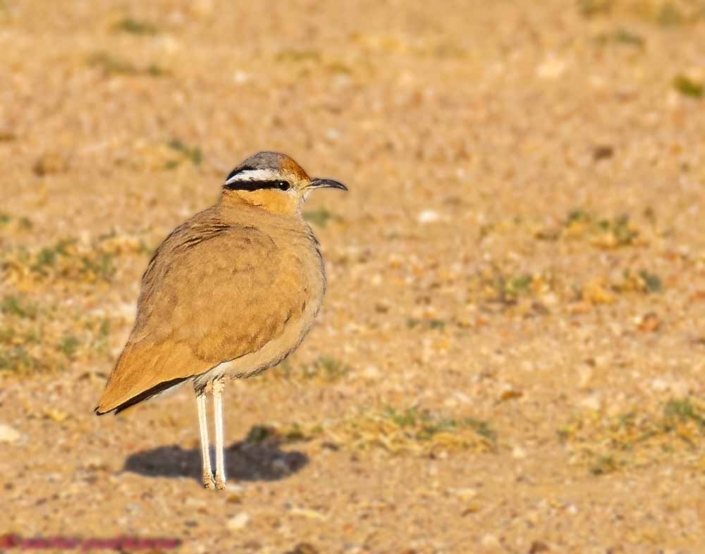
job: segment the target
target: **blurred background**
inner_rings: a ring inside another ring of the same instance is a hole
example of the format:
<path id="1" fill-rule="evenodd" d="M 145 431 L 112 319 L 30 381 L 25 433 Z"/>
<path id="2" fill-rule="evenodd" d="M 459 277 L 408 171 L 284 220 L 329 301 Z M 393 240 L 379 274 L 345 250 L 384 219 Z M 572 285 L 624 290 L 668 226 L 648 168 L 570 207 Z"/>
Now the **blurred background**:
<path id="1" fill-rule="evenodd" d="M 0 535 L 177 538 L 182 552 L 347 553 L 571 552 L 592 553 L 702 553 L 705 542 L 705 405 L 702 398 L 705 363 L 705 116 L 705 3 L 701 0 L 458 1 L 252 2 L 157 0 L 0 1 Z M 96 418 L 91 411 L 133 322 L 141 275 L 153 250 L 175 225 L 217 201 L 223 177 L 244 158 L 262 149 L 285 151 L 311 174 L 345 181 L 349 194 L 315 194 L 304 214 L 321 241 L 330 284 L 321 318 L 298 352 L 278 368 L 226 389 L 226 435 L 232 485 L 220 495 L 201 490 L 196 409 L 189 389 L 140 406 L 119 417 Z"/>

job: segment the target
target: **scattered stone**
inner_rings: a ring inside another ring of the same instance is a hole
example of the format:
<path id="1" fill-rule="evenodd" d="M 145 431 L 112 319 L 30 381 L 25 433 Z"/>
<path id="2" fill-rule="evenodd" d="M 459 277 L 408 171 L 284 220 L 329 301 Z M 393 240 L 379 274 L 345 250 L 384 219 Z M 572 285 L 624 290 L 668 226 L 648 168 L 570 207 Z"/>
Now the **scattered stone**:
<path id="1" fill-rule="evenodd" d="M 0 443 L 4 442 L 8 443 L 12 443 L 18 441 L 20 437 L 20 433 L 13 428 L 9 426 L 4 424 L 0 424 Z"/>
<path id="2" fill-rule="evenodd" d="M 424 210 L 419 214 L 417 219 L 419 223 L 424 224 L 434 223 L 440 221 L 441 217 L 439 213 L 433 210 Z"/>
<path id="3" fill-rule="evenodd" d="M 600 398 L 597 394 L 593 394 L 583 399 L 579 402 L 580 406 L 587 409 L 595 411 L 599 411 L 602 406 L 602 402 Z"/>
<path id="4" fill-rule="evenodd" d="M 499 539 L 495 535 L 491 534 L 485 534 L 481 539 L 481 544 L 485 547 L 493 548 L 497 548 L 501 546 Z"/>
<path id="5" fill-rule="evenodd" d="M 593 160 L 597 162 L 598 161 L 612 158 L 614 154 L 614 148 L 609 145 L 598 145 L 593 148 Z"/>
<path id="6" fill-rule="evenodd" d="M 310 509 L 300 508 L 293 508 L 290 510 L 290 514 L 296 516 L 303 517 L 307 519 L 326 520 L 327 516 L 321 513 Z"/>
<path id="7" fill-rule="evenodd" d="M 369 365 L 363 370 L 363 374 L 365 378 L 374 380 L 380 378 L 382 374 L 379 368 L 373 365 Z"/>
<path id="8" fill-rule="evenodd" d="M 644 315 L 640 319 L 638 323 L 638 329 L 645 333 L 653 333 L 658 331 L 661 327 L 661 321 L 657 314 L 653 312 L 649 312 Z"/>
<path id="9" fill-rule="evenodd" d="M 67 156 L 54 152 L 49 152 L 40 156 L 35 162 L 32 169 L 35 174 L 40 177 L 48 175 L 63 173 L 69 170 L 69 162 Z"/>
<path id="10" fill-rule="evenodd" d="M 241 512 L 229 519 L 227 523 L 227 528 L 231 531 L 237 531 L 242 529 L 246 527 L 251 519 L 249 515 L 245 512 Z"/>
<path id="11" fill-rule="evenodd" d="M 610 292 L 608 286 L 601 279 L 593 279 L 585 285 L 582 291 L 582 297 L 585 301 L 594 305 L 607 304 L 613 304 L 615 300 L 615 296 Z"/>
<path id="12" fill-rule="evenodd" d="M 566 70 L 566 62 L 554 56 L 550 56 L 540 64 L 536 69 L 536 75 L 542 79 L 550 80 L 559 78 Z"/>
<path id="13" fill-rule="evenodd" d="M 285 554 L 317 554 L 320 552 L 309 543 L 298 543 L 293 549 L 286 552 Z"/>
<path id="14" fill-rule="evenodd" d="M 531 545 L 529 550 L 529 554 L 538 554 L 550 551 L 549 547 L 544 543 L 540 541 L 534 541 Z"/>
<path id="15" fill-rule="evenodd" d="M 58 423 L 62 423 L 64 421 L 69 417 L 68 413 L 56 408 L 50 408 L 44 411 L 44 417 Z"/>
<path id="16" fill-rule="evenodd" d="M 527 458 L 527 454 L 525 450 L 520 447 L 516 446 L 512 449 L 511 453 L 512 457 L 516 459 L 523 459 Z"/>
<path id="17" fill-rule="evenodd" d="M 519 390 L 512 388 L 508 388 L 502 392 L 499 398 L 500 402 L 504 402 L 520 398 L 523 396 L 523 392 Z"/>
<path id="18" fill-rule="evenodd" d="M 449 492 L 463 499 L 471 499 L 476 497 L 478 493 L 476 489 L 472 488 L 461 488 L 459 489 L 450 489 Z"/>

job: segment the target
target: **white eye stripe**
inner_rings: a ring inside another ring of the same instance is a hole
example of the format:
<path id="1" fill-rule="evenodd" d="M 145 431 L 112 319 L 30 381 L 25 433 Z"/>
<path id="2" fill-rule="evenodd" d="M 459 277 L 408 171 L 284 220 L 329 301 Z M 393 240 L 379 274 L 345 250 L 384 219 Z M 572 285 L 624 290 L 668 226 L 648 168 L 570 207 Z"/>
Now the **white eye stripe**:
<path id="1" fill-rule="evenodd" d="M 280 179 L 281 175 L 280 174 L 268 169 L 259 169 L 255 170 L 248 170 L 239 172 L 224 183 L 227 185 L 237 182 L 260 181 L 266 181 Z"/>

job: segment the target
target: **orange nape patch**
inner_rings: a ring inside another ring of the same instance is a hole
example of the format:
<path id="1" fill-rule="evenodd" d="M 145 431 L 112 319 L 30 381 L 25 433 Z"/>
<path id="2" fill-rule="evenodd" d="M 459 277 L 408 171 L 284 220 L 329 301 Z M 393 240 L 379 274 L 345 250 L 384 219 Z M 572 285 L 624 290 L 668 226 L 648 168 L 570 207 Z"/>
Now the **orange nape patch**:
<path id="1" fill-rule="evenodd" d="M 307 181 L 311 179 L 310 178 L 304 169 L 296 162 L 291 158 L 287 156 L 283 156 L 281 163 L 282 170 L 295 176 L 297 180 L 303 180 Z"/>
<path id="2" fill-rule="evenodd" d="M 231 204 L 246 204 L 256 207 L 260 207 L 271 213 L 290 215 L 298 212 L 300 204 L 300 198 L 299 194 L 287 194 L 277 190 L 267 189 L 259 189 L 254 191 L 232 190 L 225 190 L 222 195 L 221 202 L 226 205 Z"/>

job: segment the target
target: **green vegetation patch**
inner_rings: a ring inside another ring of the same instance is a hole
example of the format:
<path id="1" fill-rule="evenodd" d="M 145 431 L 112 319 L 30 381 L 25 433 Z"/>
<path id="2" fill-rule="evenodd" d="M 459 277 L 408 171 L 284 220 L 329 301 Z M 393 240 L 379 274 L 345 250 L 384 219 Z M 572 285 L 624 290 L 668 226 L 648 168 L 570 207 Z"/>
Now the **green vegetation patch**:
<path id="1" fill-rule="evenodd" d="M 329 432 L 331 440 L 342 447 L 365 451 L 376 449 L 382 449 L 394 454 L 434 455 L 443 452 L 450 452 L 463 450 L 492 451 L 496 448 L 497 435 L 487 422 L 468 417 L 455 417 L 414 407 L 400 408 L 387 406 L 380 410 L 367 412 L 344 420 L 323 432 Z"/>
<path id="2" fill-rule="evenodd" d="M 170 73 L 156 64 L 152 64 L 142 67 L 104 51 L 95 53 L 89 56 L 87 60 L 88 66 L 99 69 L 107 76 L 124 75 L 159 77 L 168 76 Z"/>
<path id="3" fill-rule="evenodd" d="M 448 323 L 444 320 L 436 318 L 407 318 L 406 323 L 407 328 L 412 329 L 444 330 Z"/>
<path id="4" fill-rule="evenodd" d="M 319 208 L 319 209 L 308 211 L 304 211 L 303 216 L 305 220 L 319 227 L 324 228 L 331 222 L 338 222 L 343 221 L 343 218 L 336 214 L 325 208 Z"/>
<path id="5" fill-rule="evenodd" d="M 66 282 L 82 282 L 93 283 L 99 281 L 110 281 L 116 270 L 115 259 L 116 253 L 110 250 L 107 243 L 100 240 L 96 241 L 91 244 L 81 244 L 76 239 L 64 238 L 50 245 L 31 250 L 21 248 L 7 254 L 0 268 L 7 278 L 15 282 L 22 282 L 29 283 L 41 281 Z"/>
<path id="6" fill-rule="evenodd" d="M 157 34 L 158 30 L 156 26 L 149 22 L 133 18 L 128 16 L 123 18 L 113 25 L 112 29 L 117 32 L 121 32 L 136 35 L 145 36 L 152 36 Z"/>
<path id="7" fill-rule="evenodd" d="M 99 359 L 109 359 L 111 323 L 96 307 L 105 307 L 104 291 L 115 276 L 120 258 L 127 255 L 143 256 L 143 238 L 112 232 L 94 239 L 81 241 L 71 237 L 61 238 L 47 245 L 39 245 L 31 249 L 19 247 L 0 250 L 0 280 L 4 286 L 0 299 L 0 372 L 4 375 L 14 374 L 21 375 L 37 372 L 61 371 L 76 363 L 89 363 Z"/>
<path id="8" fill-rule="evenodd" d="M 454 417 L 413 407 L 400 408 L 386 406 L 380 409 L 370 409 L 339 419 L 308 426 L 296 423 L 291 425 L 258 425 L 251 428 L 245 440 L 249 443 L 270 443 L 276 445 L 305 441 L 311 441 L 325 448 L 362 452 L 382 450 L 394 455 L 410 455 L 433 456 L 467 450 L 482 452 L 496 451 L 497 435 L 488 422 L 469 417 Z"/>
<path id="9" fill-rule="evenodd" d="M 586 412 L 572 418 L 570 422 L 558 432 L 559 438 L 572 450 L 576 462 L 586 465 L 595 476 L 619 471 L 625 468 L 643 467 L 666 460 L 671 464 L 676 456 L 686 464 L 698 466 L 705 460 L 705 404 L 688 397 L 667 401 L 658 413 L 649 413 L 639 408 L 612 418 L 598 412 Z"/>
<path id="10" fill-rule="evenodd" d="M 351 367 L 344 362 L 334 357 L 324 355 L 318 357 L 312 362 L 305 364 L 294 365 L 290 361 L 286 360 L 277 367 L 266 372 L 261 380 L 264 383 L 273 380 L 301 381 L 327 383 L 331 383 L 338 382 L 351 372 Z"/>
<path id="11" fill-rule="evenodd" d="M 685 96 L 698 99 L 705 97 L 705 84 L 694 80 L 683 74 L 678 74 L 673 81 L 673 86 L 676 91 Z"/>
<path id="12" fill-rule="evenodd" d="M 696 23 L 705 19 L 705 3 L 701 0 L 578 0 L 577 5 L 581 14 L 586 17 L 601 17 L 613 15 L 618 16 L 638 17 L 647 22 L 666 27 L 670 27 Z"/>
<path id="13" fill-rule="evenodd" d="M 621 27 L 610 32 L 601 34 L 596 37 L 596 43 L 601 46 L 610 45 L 614 45 L 629 46 L 641 49 L 645 48 L 645 41 L 643 37 L 625 28 Z"/>
<path id="14" fill-rule="evenodd" d="M 536 238 L 544 240 L 584 240 L 594 247 L 604 250 L 610 250 L 633 246 L 642 246 L 646 244 L 643 231 L 628 215 L 624 214 L 612 217 L 604 217 L 583 208 L 577 208 L 569 212 L 559 228 L 549 230 L 541 229 L 536 234 Z"/>
<path id="15" fill-rule="evenodd" d="M 107 342 L 110 328 L 109 321 L 96 315 L 86 313 L 77 306 L 59 305 L 45 296 L 34 298 L 24 295 L 12 294 L 0 298 L 0 372 L 24 375 L 34 372 L 63 371 L 74 361 L 81 360 L 89 361 L 109 357 Z"/>
<path id="16" fill-rule="evenodd" d="M 165 169 L 174 169 L 181 165 L 182 162 L 189 161 L 196 167 L 201 165 L 203 158 L 202 151 L 199 146 L 189 146 L 179 139 L 173 139 L 167 142 L 167 147 L 174 152 L 178 154 L 178 158 L 169 160 L 165 163 Z"/>

